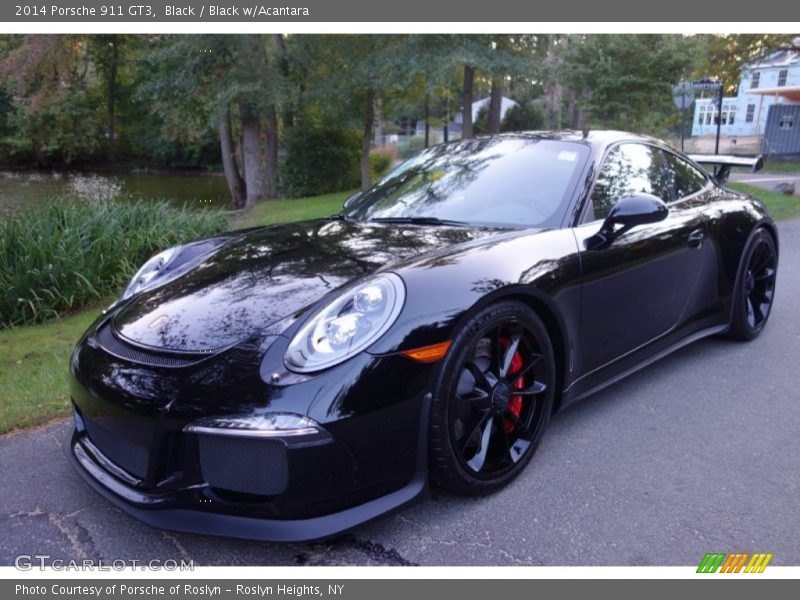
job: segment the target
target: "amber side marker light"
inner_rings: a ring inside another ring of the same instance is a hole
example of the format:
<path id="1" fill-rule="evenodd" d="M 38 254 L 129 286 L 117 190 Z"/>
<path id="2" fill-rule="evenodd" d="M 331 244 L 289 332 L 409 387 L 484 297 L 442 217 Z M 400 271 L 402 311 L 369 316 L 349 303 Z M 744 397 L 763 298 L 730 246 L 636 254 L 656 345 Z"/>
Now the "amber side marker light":
<path id="1" fill-rule="evenodd" d="M 401 352 L 401 354 L 415 361 L 423 363 L 430 363 L 435 362 L 443 358 L 446 354 L 451 344 L 451 340 L 439 343 L 413 349 Z"/>

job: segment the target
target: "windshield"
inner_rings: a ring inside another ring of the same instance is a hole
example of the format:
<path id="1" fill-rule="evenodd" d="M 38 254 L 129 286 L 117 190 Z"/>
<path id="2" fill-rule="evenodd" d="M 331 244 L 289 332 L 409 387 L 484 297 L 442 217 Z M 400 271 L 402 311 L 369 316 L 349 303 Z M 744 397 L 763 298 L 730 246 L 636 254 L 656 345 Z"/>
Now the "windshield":
<path id="1" fill-rule="evenodd" d="M 589 150 L 583 143 L 521 137 L 476 139 L 431 147 L 405 162 L 380 180 L 343 211 L 345 217 L 357 220 L 404 220 L 461 222 L 478 225 L 526 227 L 560 227 L 569 197 Z"/>

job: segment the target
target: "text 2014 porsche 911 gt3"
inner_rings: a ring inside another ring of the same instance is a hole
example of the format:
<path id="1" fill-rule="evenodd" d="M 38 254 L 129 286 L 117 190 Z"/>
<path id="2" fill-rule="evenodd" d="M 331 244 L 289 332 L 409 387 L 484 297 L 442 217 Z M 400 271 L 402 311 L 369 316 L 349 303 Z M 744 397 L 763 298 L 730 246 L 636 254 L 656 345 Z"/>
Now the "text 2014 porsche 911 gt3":
<path id="1" fill-rule="evenodd" d="M 456 492 L 479 495 L 501 487 L 518 475 L 532 457 L 553 412 L 700 337 L 717 334 L 748 340 L 758 335 L 768 319 L 775 288 L 778 248 L 775 226 L 761 201 L 720 187 L 731 165 L 759 166 L 760 160 L 716 156 L 692 160 L 654 139 L 617 132 L 539 133 L 464 140 L 427 149 L 397 168 L 331 218 L 238 231 L 165 250 L 143 265 L 119 300 L 102 314 L 79 342 L 70 361 L 76 425 L 68 450 L 78 471 L 106 498 L 149 524 L 172 529 L 269 540 L 300 540 L 327 537 L 403 506 L 425 493 L 429 480 Z M 713 176 L 700 169 L 697 160 L 717 165 Z"/>

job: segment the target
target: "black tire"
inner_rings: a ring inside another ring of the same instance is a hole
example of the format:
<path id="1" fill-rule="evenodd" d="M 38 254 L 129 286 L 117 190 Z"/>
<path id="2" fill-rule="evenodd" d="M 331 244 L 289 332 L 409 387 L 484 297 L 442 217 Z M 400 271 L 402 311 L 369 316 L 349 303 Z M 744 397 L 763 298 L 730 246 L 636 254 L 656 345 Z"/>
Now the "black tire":
<path id="1" fill-rule="evenodd" d="M 457 332 L 434 385 L 430 430 L 431 475 L 433 482 L 452 492 L 470 495 L 480 495 L 490 493 L 506 485 L 523 470 L 535 452 L 549 419 L 556 391 L 556 369 L 553 349 L 545 325 L 532 309 L 517 301 L 502 301 L 486 307 L 470 318 Z"/>
<path id="2" fill-rule="evenodd" d="M 733 339 L 747 341 L 758 337 L 768 320 L 774 299 L 778 256 L 775 242 L 771 234 L 763 228 L 758 228 L 750 237 L 743 253 L 740 268 L 733 293 L 733 307 L 731 325 L 726 337 Z"/>

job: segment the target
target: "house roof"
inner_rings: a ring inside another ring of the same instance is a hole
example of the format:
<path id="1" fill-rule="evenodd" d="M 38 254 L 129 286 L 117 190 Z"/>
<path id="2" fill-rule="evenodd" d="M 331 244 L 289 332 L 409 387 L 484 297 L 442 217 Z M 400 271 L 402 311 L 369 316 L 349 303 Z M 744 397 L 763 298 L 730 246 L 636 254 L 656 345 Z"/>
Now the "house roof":
<path id="1" fill-rule="evenodd" d="M 781 49 L 773 52 L 765 56 L 759 57 L 744 64 L 745 68 L 752 69 L 770 67 L 790 66 L 796 64 L 800 64 L 800 50 L 796 50 L 800 45 L 800 35 L 792 41 L 793 47 L 786 49 Z"/>

